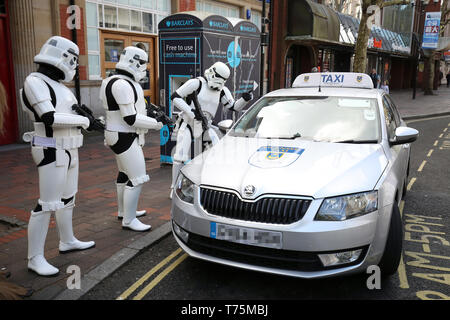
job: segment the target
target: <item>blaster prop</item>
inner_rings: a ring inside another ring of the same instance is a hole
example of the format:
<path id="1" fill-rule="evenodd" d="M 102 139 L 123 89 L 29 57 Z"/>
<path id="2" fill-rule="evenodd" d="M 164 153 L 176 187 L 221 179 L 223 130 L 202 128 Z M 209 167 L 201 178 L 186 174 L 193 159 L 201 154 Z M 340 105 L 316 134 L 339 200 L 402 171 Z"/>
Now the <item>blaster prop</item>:
<path id="1" fill-rule="evenodd" d="M 207 120 L 204 115 L 198 100 L 197 94 L 198 93 L 194 92 L 193 103 L 194 101 L 195 110 L 194 108 L 195 119 L 201 121 L 202 123 L 203 130 L 205 131 L 209 129 L 209 125 Z"/>
<path id="2" fill-rule="evenodd" d="M 88 126 L 87 130 L 95 130 L 103 133 L 105 130 L 105 126 L 100 120 L 95 118 L 93 115 L 92 111 L 85 105 L 74 104 L 73 106 L 72 104 L 72 110 L 74 110 L 77 114 L 88 118 L 90 123 L 89 128 Z"/>
<path id="3" fill-rule="evenodd" d="M 159 122 L 160 122 L 169 127 L 174 125 L 174 123 L 172 119 L 165 114 L 165 112 L 155 105 L 151 103 L 146 103 L 147 116 L 151 117 L 155 119 Z"/>

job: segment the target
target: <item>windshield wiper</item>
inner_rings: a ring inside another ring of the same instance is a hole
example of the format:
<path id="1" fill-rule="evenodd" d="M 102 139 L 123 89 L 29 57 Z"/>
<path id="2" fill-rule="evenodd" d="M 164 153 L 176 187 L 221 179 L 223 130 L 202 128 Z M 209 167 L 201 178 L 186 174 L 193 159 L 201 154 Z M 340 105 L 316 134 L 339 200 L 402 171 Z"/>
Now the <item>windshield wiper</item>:
<path id="1" fill-rule="evenodd" d="M 359 144 L 363 144 L 378 143 L 378 140 L 344 140 L 340 141 L 332 141 L 332 143 L 350 143 Z"/>
<path id="2" fill-rule="evenodd" d="M 293 136 L 289 137 L 266 137 L 266 139 L 295 139 L 301 137 L 301 134 L 299 133 L 295 133 Z"/>

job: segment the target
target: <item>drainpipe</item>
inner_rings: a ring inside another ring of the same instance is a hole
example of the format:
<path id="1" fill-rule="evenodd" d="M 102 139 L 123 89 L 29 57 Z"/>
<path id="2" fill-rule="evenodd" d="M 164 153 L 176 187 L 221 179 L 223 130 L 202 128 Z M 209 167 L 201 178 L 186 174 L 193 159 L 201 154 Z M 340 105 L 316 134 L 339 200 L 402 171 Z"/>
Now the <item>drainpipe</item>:
<path id="1" fill-rule="evenodd" d="M 81 104 L 80 84 L 79 71 L 79 67 L 77 63 L 75 78 L 74 76 L 75 88 L 75 96 L 79 104 Z M 72 28 L 71 32 L 72 38 L 72 42 L 73 42 L 77 45 L 78 45 L 77 40 L 77 32 L 76 28 Z M 75 5 L 75 0 L 70 0 L 70 5 L 73 6 Z M 75 14 L 77 12 L 74 12 L 71 14 Z"/>

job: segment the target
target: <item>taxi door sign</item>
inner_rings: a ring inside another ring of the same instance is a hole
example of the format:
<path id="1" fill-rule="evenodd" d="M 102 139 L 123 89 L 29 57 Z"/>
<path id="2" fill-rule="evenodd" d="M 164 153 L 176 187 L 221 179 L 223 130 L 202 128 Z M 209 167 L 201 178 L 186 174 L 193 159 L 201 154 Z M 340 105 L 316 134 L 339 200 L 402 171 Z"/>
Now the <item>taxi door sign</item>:
<path id="1" fill-rule="evenodd" d="M 249 164 L 256 167 L 263 168 L 275 168 L 284 167 L 288 166 L 297 160 L 304 151 L 305 150 L 297 147 L 273 146 L 262 146 L 256 150 L 249 159 Z"/>

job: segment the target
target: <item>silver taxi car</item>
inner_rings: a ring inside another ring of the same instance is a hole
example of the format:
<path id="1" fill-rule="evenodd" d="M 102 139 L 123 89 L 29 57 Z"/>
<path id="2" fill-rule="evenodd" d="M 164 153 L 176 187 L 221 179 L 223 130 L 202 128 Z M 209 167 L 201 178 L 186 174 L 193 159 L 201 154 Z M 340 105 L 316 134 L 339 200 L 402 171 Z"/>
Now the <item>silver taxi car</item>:
<path id="1" fill-rule="evenodd" d="M 418 131 L 405 125 L 389 95 L 374 87 L 369 75 L 354 73 L 312 73 L 299 75 L 291 88 L 270 92 L 254 103 L 234 125 L 220 125 L 229 131 L 220 142 L 185 165 L 178 176 L 171 211 L 173 235 L 183 250 L 193 257 L 240 268 L 303 278 L 326 277 L 366 271 L 369 265 L 378 265 L 385 276 L 396 272 L 400 260 L 402 247 L 402 224 L 398 206 L 406 191 L 409 168 L 410 143 L 417 139 Z"/>

